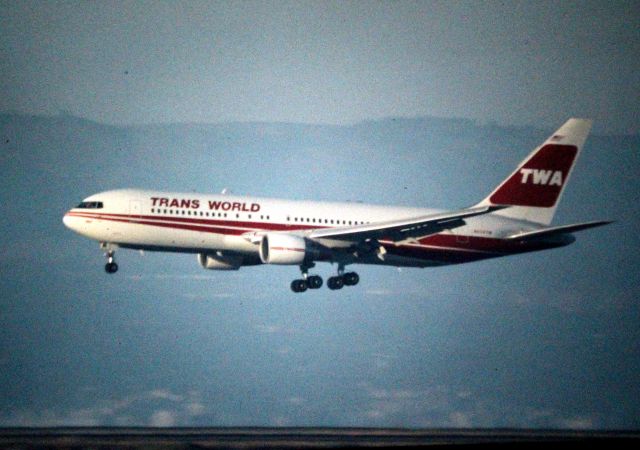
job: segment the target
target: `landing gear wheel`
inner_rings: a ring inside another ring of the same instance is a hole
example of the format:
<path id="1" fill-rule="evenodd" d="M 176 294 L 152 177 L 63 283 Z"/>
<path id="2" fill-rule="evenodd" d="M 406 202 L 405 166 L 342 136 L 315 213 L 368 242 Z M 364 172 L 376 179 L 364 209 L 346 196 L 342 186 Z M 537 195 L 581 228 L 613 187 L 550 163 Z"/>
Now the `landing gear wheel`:
<path id="1" fill-rule="evenodd" d="M 292 281 L 291 286 L 291 290 L 296 293 L 300 293 L 306 291 L 308 287 L 307 285 L 307 281 L 303 279 L 297 279 Z"/>
<path id="2" fill-rule="evenodd" d="M 344 286 L 344 282 L 343 277 L 339 276 L 334 276 L 336 277 L 331 277 L 327 280 L 327 284 L 328 288 L 332 290 L 336 290 L 340 289 Z"/>
<path id="3" fill-rule="evenodd" d="M 107 262 L 105 266 L 105 272 L 111 274 L 116 273 L 118 269 L 118 265 L 116 263 L 114 259 L 114 255 L 115 251 L 113 245 L 105 242 L 101 242 L 99 247 L 105 251 L 104 256 L 107 258 Z"/>
<path id="4" fill-rule="evenodd" d="M 309 276 L 307 279 L 307 284 L 309 289 L 318 289 L 323 285 L 323 281 L 321 277 L 317 275 L 313 275 L 315 276 Z"/>
<path id="5" fill-rule="evenodd" d="M 359 275 L 355 272 L 350 272 L 343 275 L 344 285 L 347 286 L 353 286 L 359 283 Z"/>

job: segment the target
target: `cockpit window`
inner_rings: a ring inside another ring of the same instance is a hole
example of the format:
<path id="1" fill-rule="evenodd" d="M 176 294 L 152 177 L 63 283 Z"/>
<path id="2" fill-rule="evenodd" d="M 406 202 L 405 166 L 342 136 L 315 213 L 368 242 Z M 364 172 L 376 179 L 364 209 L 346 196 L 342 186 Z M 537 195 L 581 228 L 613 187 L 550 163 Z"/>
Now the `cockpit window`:
<path id="1" fill-rule="evenodd" d="M 98 209 L 103 208 L 103 202 L 82 202 L 75 208 L 90 209 Z"/>

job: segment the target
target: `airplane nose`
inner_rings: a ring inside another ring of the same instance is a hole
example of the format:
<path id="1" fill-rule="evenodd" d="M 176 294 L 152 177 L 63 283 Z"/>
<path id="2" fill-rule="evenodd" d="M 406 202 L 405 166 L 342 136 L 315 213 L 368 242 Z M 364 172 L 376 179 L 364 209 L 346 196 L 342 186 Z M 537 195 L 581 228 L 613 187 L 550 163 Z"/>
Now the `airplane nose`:
<path id="1" fill-rule="evenodd" d="M 72 225 L 73 221 L 73 218 L 68 214 L 70 213 L 66 213 L 63 218 L 63 222 L 66 227 L 72 229 L 73 229 Z"/>

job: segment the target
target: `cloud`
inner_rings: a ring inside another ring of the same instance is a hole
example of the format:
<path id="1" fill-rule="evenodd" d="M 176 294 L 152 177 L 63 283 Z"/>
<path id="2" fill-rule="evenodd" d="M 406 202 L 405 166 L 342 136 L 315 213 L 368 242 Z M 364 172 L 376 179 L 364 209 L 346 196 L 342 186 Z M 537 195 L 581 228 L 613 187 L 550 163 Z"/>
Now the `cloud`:
<path id="1" fill-rule="evenodd" d="M 96 426 L 101 424 L 104 418 L 99 408 L 90 408 L 73 409 L 62 413 L 54 410 L 32 411 L 23 410 L 10 412 L 5 415 L 0 415 L 0 426 L 32 427 L 53 426 Z"/>
<path id="2" fill-rule="evenodd" d="M 419 389 L 408 387 L 380 387 L 364 382 L 358 385 L 366 399 L 357 415 L 362 422 L 368 426 L 391 426 L 399 423 L 406 427 L 422 427 L 431 428 L 436 427 L 467 428 L 488 427 L 570 429 L 595 429 L 604 427 L 606 420 L 596 414 L 584 414 L 572 415 L 560 409 L 532 405 L 528 407 L 509 405 L 482 395 L 469 388 L 455 388 L 444 385 L 436 385 Z"/>
<path id="3" fill-rule="evenodd" d="M 436 385 L 420 389 L 409 387 L 383 388 L 365 384 L 361 384 L 369 401 L 361 415 L 369 426 L 373 421 L 376 425 L 385 426 L 398 423 L 411 427 L 442 427 L 465 428 L 484 425 L 492 422 L 487 420 L 486 413 L 481 402 L 475 399 L 473 392 L 466 390 L 455 390 L 443 385 Z"/>
<path id="4" fill-rule="evenodd" d="M 206 413 L 206 405 L 202 400 L 199 391 L 190 391 L 184 395 L 178 394 L 168 389 L 155 389 L 138 394 L 125 396 L 121 398 L 99 400 L 89 405 L 64 410 L 54 409 L 33 411 L 29 410 L 0 411 L 0 426 L 28 426 L 32 427 L 47 426 L 138 426 L 148 424 L 152 426 L 172 426 L 178 423 L 183 424 L 191 424 L 193 419 Z M 96 398 L 96 389 L 92 387 L 84 387 L 80 390 L 86 394 L 87 399 Z M 150 410 L 154 412 L 149 416 Z"/>
<path id="5" fill-rule="evenodd" d="M 272 334 L 279 333 L 282 331 L 282 327 L 278 325 L 257 325 L 256 324 L 255 329 L 259 332 L 267 334 Z"/>
<path id="6" fill-rule="evenodd" d="M 456 428 L 468 428 L 472 426 L 472 421 L 468 414 L 463 412 L 457 411 L 453 411 L 449 416 L 449 421 L 451 425 Z"/>
<path id="7" fill-rule="evenodd" d="M 149 392 L 148 395 L 149 397 L 155 399 L 160 399 L 169 400 L 173 402 L 181 402 L 184 398 L 183 396 L 174 394 L 168 390 L 164 389 L 157 389 Z"/>
<path id="8" fill-rule="evenodd" d="M 595 426 L 595 422 L 594 418 L 590 417 L 573 417 L 569 418 L 560 418 L 557 422 L 560 428 L 571 429 L 593 429 Z"/>
<path id="9" fill-rule="evenodd" d="M 287 426 L 291 424 L 291 420 L 289 417 L 280 415 L 272 418 L 271 419 L 274 426 L 279 427 Z"/>
<path id="10" fill-rule="evenodd" d="M 528 407 L 509 410 L 507 405 L 487 398 L 472 389 L 437 385 L 416 389 L 411 386 L 377 386 L 367 382 L 357 384 L 361 400 L 355 404 L 351 423 L 369 426 L 391 426 L 399 424 L 406 427 L 443 427 L 462 428 L 485 427 L 520 427 L 574 429 L 592 429 L 607 426 L 607 420 L 595 414 L 573 414 L 557 409 L 535 405 Z M 179 425 L 193 425 L 205 415 L 212 412 L 198 390 L 179 394 L 169 389 L 159 388 L 120 398 L 103 400 L 76 408 L 39 410 L 16 410 L 0 411 L 0 426 L 34 427 L 47 426 L 139 426 L 167 427 Z M 287 406 L 287 411 L 296 411 L 300 413 L 314 407 L 313 402 L 300 395 L 292 395 L 281 399 Z M 290 416 L 280 413 L 267 419 L 271 425 L 285 426 L 302 419 L 296 415 Z M 85 398 L 95 398 L 93 388 L 85 388 L 91 394 Z M 247 418 L 235 417 L 230 423 L 237 422 Z M 221 411 L 215 411 L 218 419 L 224 416 Z"/>
<path id="11" fill-rule="evenodd" d="M 176 419 L 173 412 L 166 410 L 156 410 L 152 415 L 149 421 L 149 425 L 153 427 L 170 427 L 176 425 Z"/>
<path id="12" fill-rule="evenodd" d="M 198 402 L 192 402 L 187 404 L 185 408 L 189 416 L 198 416 L 202 415 L 205 411 L 205 407 L 202 403 Z"/>

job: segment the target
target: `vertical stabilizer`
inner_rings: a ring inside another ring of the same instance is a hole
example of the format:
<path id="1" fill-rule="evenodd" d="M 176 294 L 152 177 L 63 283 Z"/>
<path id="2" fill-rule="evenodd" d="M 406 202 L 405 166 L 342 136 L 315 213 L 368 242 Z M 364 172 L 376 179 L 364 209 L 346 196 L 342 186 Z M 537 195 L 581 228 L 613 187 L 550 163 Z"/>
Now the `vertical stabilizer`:
<path id="1" fill-rule="evenodd" d="M 533 151 L 518 167 L 511 175 L 507 178 L 485 199 L 477 206 L 496 205 L 510 206 L 494 214 L 515 219 L 528 221 L 546 225 L 550 224 L 563 191 L 567 184 L 572 170 L 589 133 L 592 124 L 591 120 L 571 118 L 542 144 Z"/>

